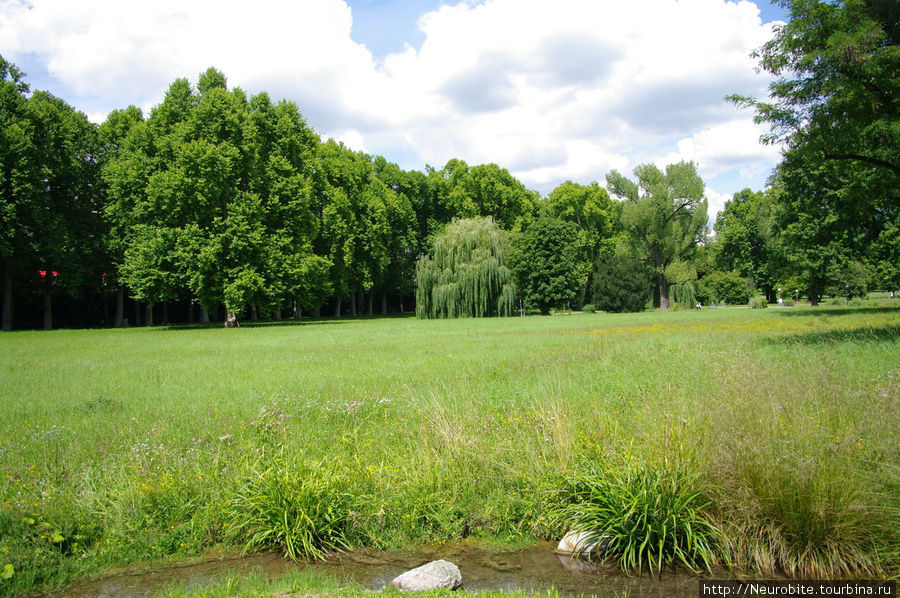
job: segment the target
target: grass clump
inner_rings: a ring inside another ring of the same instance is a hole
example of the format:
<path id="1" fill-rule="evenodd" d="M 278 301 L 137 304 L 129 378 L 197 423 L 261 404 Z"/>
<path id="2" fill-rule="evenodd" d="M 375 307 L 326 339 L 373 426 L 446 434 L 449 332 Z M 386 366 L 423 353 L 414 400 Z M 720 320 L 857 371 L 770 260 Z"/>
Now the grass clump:
<path id="1" fill-rule="evenodd" d="M 236 538 L 245 538 L 244 551 L 261 548 L 276 548 L 284 551 L 285 555 L 293 559 L 324 559 L 329 552 L 338 551 L 350 547 L 347 532 L 350 516 L 350 496 L 345 475 L 335 467 L 319 463 L 307 464 L 291 458 L 253 474 L 252 478 L 245 483 L 231 502 L 227 528 Z"/>
<path id="2" fill-rule="evenodd" d="M 555 517 L 568 528 L 589 532 L 603 541 L 605 555 L 616 557 L 623 569 L 644 569 L 660 572 L 663 566 L 683 565 L 694 571 L 709 570 L 716 559 L 716 546 L 721 534 L 705 512 L 710 503 L 699 469 L 694 462 L 677 456 L 673 459 L 667 458 L 658 463 L 636 458 L 629 452 L 619 458 L 584 463 L 570 480 L 566 498 L 568 503 L 558 510 Z"/>

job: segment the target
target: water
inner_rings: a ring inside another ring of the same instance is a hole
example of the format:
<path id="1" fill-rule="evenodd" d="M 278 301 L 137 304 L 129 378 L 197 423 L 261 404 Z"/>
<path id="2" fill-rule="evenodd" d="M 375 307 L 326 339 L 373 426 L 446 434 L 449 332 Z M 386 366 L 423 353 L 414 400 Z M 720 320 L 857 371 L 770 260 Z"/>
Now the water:
<path id="1" fill-rule="evenodd" d="M 554 544 L 544 543 L 519 550 L 493 551 L 467 544 L 429 547 L 412 552 L 404 551 L 354 552 L 337 556 L 324 563 L 291 562 L 278 553 L 218 559 L 197 563 L 123 572 L 100 579 L 80 583 L 60 591 L 45 594 L 54 598 L 119 598 L 147 596 L 175 584 L 201 587 L 231 576 L 248 574 L 254 571 L 270 577 L 282 576 L 290 572 L 313 568 L 372 589 L 383 588 L 402 572 L 440 558 L 451 561 L 459 567 L 463 578 L 463 590 L 522 590 L 539 591 L 555 588 L 563 595 L 593 594 L 599 596 L 626 596 L 633 598 L 697 597 L 700 577 L 681 572 L 663 572 L 661 576 L 625 575 L 616 567 L 574 561 L 570 558 L 554 554 Z"/>

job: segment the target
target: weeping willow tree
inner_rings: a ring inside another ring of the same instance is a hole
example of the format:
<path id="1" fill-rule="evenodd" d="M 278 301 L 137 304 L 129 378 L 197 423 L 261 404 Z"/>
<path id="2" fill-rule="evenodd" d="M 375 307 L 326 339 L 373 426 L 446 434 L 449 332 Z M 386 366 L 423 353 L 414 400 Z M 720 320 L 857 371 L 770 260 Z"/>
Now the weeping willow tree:
<path id="1" fill-rule="evenodd" d="M 669 286 L 669 301 L 670 305 L 674 305 L 680 309 L 692 309 L 696 306 L 697 302 L 696 292 L 694 286 L 689 282 L 684 284 L 674 284 Z"/>
<path id="2" fill-rule="evenodd" d="M 417 274 L 416 313 L 418 318 L 440 318 L 510 316 L 515 313 L 516 290 L 510 269 L 504 264 L 504 234 L 490 217 L 454 220 L 440 236 L 435 239 L 431 257 L 423 257 L 417 264 Z"/>

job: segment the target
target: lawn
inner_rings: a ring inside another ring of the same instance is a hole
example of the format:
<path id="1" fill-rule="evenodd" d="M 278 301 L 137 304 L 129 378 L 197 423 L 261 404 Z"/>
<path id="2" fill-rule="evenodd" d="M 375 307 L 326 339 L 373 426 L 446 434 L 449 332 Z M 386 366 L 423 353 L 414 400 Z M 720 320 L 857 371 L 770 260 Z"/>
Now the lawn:
<path id="1" fill-rule="evenodd" d="M 690 515 L 709 525 L 708 560 L 757 575 L 897 576 L 900 555 L 900 310 L 885 300 L 860 307 L 743 309 L 425 321 L 406 318 L 319 320 L 224 329 L 216 327 L 20 332 L 0 334 L 0 595 L 64 585 L 75 577 L 109 567 L 182 558 L 210 550 L 274 547 L 304 558 L 347 546 L 386 547 L 475 536 L 517 542 L 558 537 L 583 511 L 585 489 L 598 480 L 623 480 L 604 497 L 634 486 L 664 498 L 675 487 L 673 502 L 694 494 Z M 655 558 L 703 569 L 705 555 L 680 560 L 669 530 L 658 551 L 636 550 L 634 565 L 652 568 Z M 651 529 L 623 529 L 623 540 L 650 537 Z"/>

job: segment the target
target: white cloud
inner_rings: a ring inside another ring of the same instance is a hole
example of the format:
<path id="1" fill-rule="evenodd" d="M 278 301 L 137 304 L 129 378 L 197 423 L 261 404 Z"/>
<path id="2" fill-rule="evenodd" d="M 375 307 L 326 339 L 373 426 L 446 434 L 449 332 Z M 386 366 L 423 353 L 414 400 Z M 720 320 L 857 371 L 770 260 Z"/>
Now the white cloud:
<path id="1" fill-rule="evenodd" d="M 351 40 L 352 12 L 342 0 L 272 0 L 249 7 L 233 0 L 161 0 L 141 4 L 116 0 L 0 0 L 0 48 L 7 58 L 35 55 L 76 97 L 65 97 L 77 106 L 80 98 L 108 97 L 111 109 L 133 103 L 146 108 L 159 101 L 175 77 L 194 78 L 211 64 L 226 73 L 230 85 L 294 100 L 317 132 L 343 140 L 349 146 L 391 155 L 380 148 L 400 148 L 420 161 L 404 165 L 420 169 L 426 162 L 439 167 L 454 156 L 472 163 L 496 162 L 545 193 L 562 180 L 600 181 L 611 167 L 627 172 L 638 163 L 660 156 L 697 160 L 705 176 L 763 177 L 778 157 L 770 148 L 760 148 L 750 113 L 740 113 L 722 100 L 730 92 L 764 96 L 768 78 L 755 72 L 750 52 L 771 37 L 771 25 L 761 24 L 758 9 L 752 2 L 649 0 L 496 0 L 442 7 L 419 18 L 425 42 L 376 62 L 367 48 Z"/>
<path id="2" fill-rule="evenodd" d="M 708 201 L 708 210 L 710 225 L 716 220 L 718 213 L 722 211 L 726 202 L 732 199 L 734 193 L 721 193 L 708 187 L 705 191 L 705 195 Z"/>
<path id="3" fill-rule="evenodd" d="M 778 146 L 760 144 L 759 139 L 765 130 L 750 119 L 738 118 L 702 129 L 688 137 L 677 142 L 677 150 L 666 156 L 665 161 L 692 160 L 697 164 L 699 170 L 704 177 L 715 177 L 726 171 L 739 169 L 743 178 L 754 178 L 780 157 L 780 150 Z"/>

